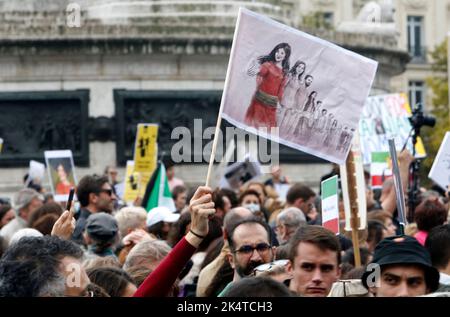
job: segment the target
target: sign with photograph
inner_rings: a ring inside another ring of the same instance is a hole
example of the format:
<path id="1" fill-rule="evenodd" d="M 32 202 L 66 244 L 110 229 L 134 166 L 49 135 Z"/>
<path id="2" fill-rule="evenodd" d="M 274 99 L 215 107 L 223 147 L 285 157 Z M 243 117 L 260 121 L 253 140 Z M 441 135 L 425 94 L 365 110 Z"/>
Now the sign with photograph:
<path id="1" fill-rule="evenodd" d="M 65 201 L 68 199 L 68 195 L 70 191 L 70 188 L 76 186 L 75 168 L 74 165 L 72 151 L 70 150 L 57 150 L 55 151 L 45 151 L 44 154 L 48 172 L 51 188 L 54 195 L 55 201 Z"/>

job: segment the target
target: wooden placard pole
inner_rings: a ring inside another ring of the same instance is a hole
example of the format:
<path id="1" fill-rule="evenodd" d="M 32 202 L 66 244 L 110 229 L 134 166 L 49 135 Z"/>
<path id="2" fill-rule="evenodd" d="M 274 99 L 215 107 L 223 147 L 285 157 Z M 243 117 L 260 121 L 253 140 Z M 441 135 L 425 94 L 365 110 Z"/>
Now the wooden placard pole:
<path id="1" fill-rule="evenodd" d="M 350 222 L 352 230 L 352 238 L 354 253 L 355 267 L 361 267 L 361 261 L 359 245 L 359 237 L 358 233 L 360 225 L 360 220 L 358 214 L 358 204 L 356 175 L 354 157 L 353 152 L 350 150 L 349 154 L 346 161 L 347 178 L 349 198 L 350 204 L 351 217 Z"/>
<path id="2" fill-rule="evenodd" d="M 213 165 L 215 158 L 217 145 L 219 138 L 218 136 L 220 131 L 221 119 L 221 115 L 223 104 L 223 102 L 221 102 L 218 118 L 215 130 L 214 139 L 212 147 L 212 150 L 211 154 L 207 173 L 206 182 L 205 186 L 209 187 L 210 185 L 212 170 Z M 223 101 L 223 96 L 222 99 Z"/>
<path id="3" fill-rule="evenodd" d="M 233 38 L 233 42 L 230 54 L 229 65 L 228 63 L 227 74 L 225 81 L 219 110 L 218 117 L 215 130 L 214 137 L 210 159 L 207 173 L 205 186 L 209 188 L 211 181 L 210 183 L 212 173 L 212 169 L 216 154 L 216 150 L 219 139 L 219 135 L 223 109 L 225 102 L 225 96 L 228 90 L 229 85 L 231 68 L 233 63 L 236 47 L 235 43 L 237 42 L 237 38 L 239 30 L 239 26 L 241 17 L 241 10 L 239 10 L 237 21 Z"/>

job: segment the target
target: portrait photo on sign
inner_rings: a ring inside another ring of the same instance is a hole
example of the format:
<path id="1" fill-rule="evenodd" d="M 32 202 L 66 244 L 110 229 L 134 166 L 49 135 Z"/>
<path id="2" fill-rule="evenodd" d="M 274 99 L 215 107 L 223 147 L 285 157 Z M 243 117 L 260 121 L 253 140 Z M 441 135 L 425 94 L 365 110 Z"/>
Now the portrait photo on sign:
<path id="1" fill-rule="evenodd" d="M 348 153 L 366 99 L 369 93 L 377 68 L 377 62 L 369 59 L 245 9 L 241 8 L 231 54 L 223 100 L 223 108 L 222 117 L 238 127 L 302 151 L 339 164 L 343 163 Z"/>
<path id="2" fill-rule="evenodd" d="M 71 150 L 63 150 L 59 151 L 45 151 L 45 158 L 51 186 L 52 191 L 54 195 L 56 201 L 65 201 L 68 197 L 70 190 L 70 188 L 76 186 L 76 180 L 74 170 L 74 166 L 72 154 Z"/>

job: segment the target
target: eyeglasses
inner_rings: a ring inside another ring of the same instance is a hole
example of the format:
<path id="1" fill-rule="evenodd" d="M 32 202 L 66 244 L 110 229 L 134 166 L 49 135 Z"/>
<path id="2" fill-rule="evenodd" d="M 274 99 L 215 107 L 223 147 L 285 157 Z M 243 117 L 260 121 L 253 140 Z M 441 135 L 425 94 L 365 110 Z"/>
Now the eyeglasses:
<path id="1" fill-rule="evenodd" d="M 113 191 L 111 190 L 113 189 L 102 189 L 99 191 L 108 194 L 106 195 L 112 196 Z"/>
<path id="2" fill-rule="evenodd" d="M 255 246 L 245 245 L 234 251 L 234 253 L 239 253 L 244 255 L 248 255 L 252 254 L 255 249 L 259 254 L 262 254 L 269 251 L 271 248 L 271 246 L 269 244 L 265 243 L 260 243 Z"/>
<path id="3" fill-rule="evenodd" d="M 253 273 L 255 274 L 258 272 L 265 272 L 273 270 L 276 267 L 280 267 L 286 266 L 289 262 L 289 260 L 287 259 L 280 259 L 282 260 L 278 260 L 268 263 L 267 263 L 260 265 L 254 269 Z"/>

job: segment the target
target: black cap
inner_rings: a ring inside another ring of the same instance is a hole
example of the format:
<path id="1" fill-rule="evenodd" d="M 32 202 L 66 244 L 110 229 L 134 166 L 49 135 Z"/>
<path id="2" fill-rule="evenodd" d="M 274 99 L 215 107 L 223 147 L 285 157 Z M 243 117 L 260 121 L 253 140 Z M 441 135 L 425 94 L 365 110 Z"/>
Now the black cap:
<path id="1" fill-rule="evenodd" d="M 101 213 L 96 213 L 91 215 L 87 220 L 86 225 L 86 231 L 89 237 L 96 240 L 101 241 L 108 241 L 114 238 L 118 232 L 118 226 L 117 222 L 114 217 L 104 212 L 99 212 Z"/>
<path id="2" fill-rule="evenodd" d="M 425 277 L 427 286 L 430 290 L 432 292 L 436 291 L 439 285 L 439 280 L 440 276 L 438 270 L 432 266 L 431 258 L 429 253 L 415 238 L 408 236 L 395 236 L 393 237 L 385 238 L 375 247 L 372 263 L 376 263 L 382 268 L 383 266 L 399 264 L 414 264 L 422 266 L 425 271 Z M 367 283 L 367 277 L 373 272 L 367 271 L 362 275 L 362 282 L 365 287 L 368 288 Z"/>

